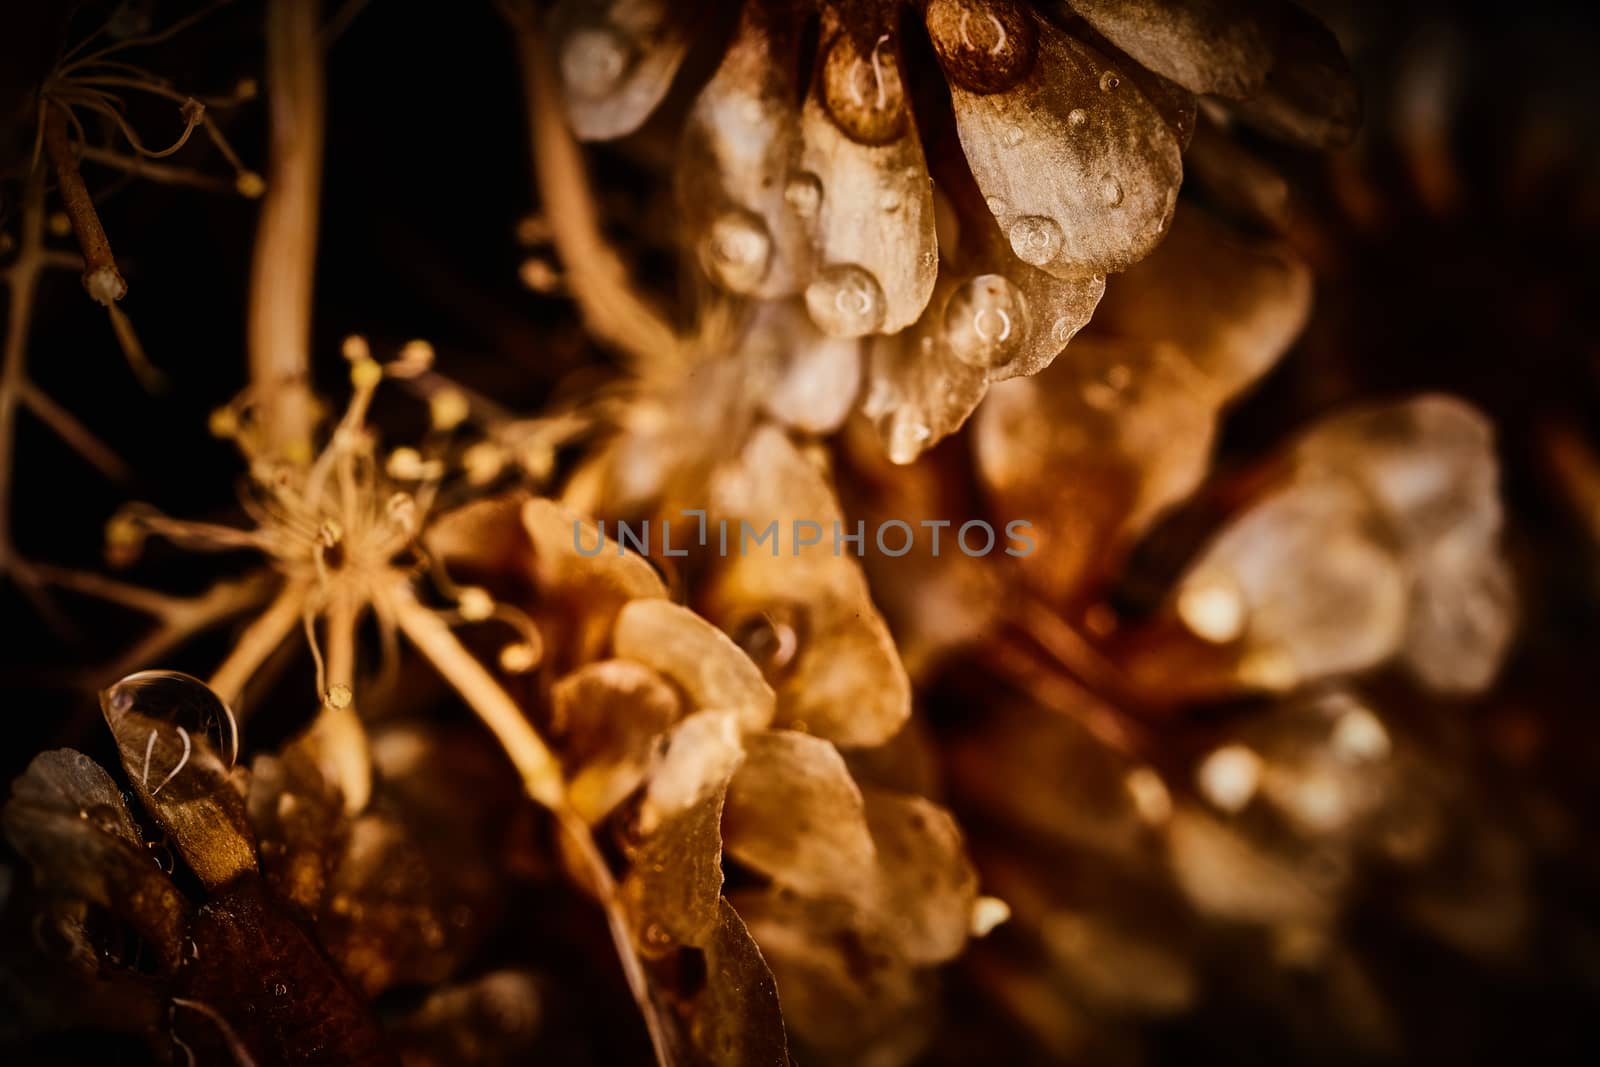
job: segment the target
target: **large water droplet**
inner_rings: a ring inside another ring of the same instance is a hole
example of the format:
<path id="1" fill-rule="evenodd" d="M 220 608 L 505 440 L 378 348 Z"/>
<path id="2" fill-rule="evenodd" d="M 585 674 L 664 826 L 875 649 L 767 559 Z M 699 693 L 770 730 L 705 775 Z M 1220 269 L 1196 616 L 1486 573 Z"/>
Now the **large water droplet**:
<path id="1" fill-rule="evenodd" d="M 1037 31 L 1033 16 L 1014 0 L 931 0 L 926 9 L 925 20 L 929 35 L 946 76 L 959 87 L 978 93 L 993 93 L 1016 86 L 1033 68 L 1037 54 Z"/>
<path id="2" fill-rule="evenodd" d="M 813 173 L 806 171 L 798 171 L 790 178 L 785 187 L 784 194 L 785 200 L 796 215 L 803 219 L 813 219 L 819 210 L 823 194 L 823 188 L 820 179 Z"/>
<path id="3" fill-rule="evenodd" d="M 1124 194 L 1120 182 L 1114 177 L 1108 175 L 1102 178 L 1099 189 L 1099 194 L 1102 201 L 1107 207 L 1115 207 L 1121 204 Z"/>
<path id="4" fill-rule="evenodd" d="M 624 37 L 610 27 L 583 27 L 568 36 L 561 49 L 560 64 L 563 81 L 567 90 L 577 96 L 589 98 L 605 97 L 618 87 L 634 59 L 634 49 Z"/>
<path id="5" fill-rule="evenodd" d="M 1023 296 L 1005 277 L 995 274 L 983 274 L 971 279 L 951 294 L 945 308 L 944 323 L 946 341 L 957 358 L 973 367 L 990 368 L 1006 363 L 1016 354 L 1027 331 L 1026 310 Z"/>
<path id="6" fill-rule="evenodd" d="M 1025 131 L 1019 126 L 1014 125 L 1007 129 L 1005 136 L 1005 143 L 1010 147 L 1016 147 L 1020 145 L 1025 138 Z"/>
<path id="7" fill-rule="evenodd" d="M 1113 71 L 1107 70 L 1101 76 L 1099 80 L 1100 90 L 1108 92 L 1115 89 L 1120 85 L 1121 81 L 1120 77 Z"/>
<path id="8" fill-rule="evenodd" d="M 872 333 L 881 325 L 886 312 L 884 295 L 880 284 L 870 272 L 856 264 L 836 264 L 823 269 L 806 289 L 805 297 L 808 310 L 813 320 L 824 332 L 836 337 L 856 337 Z"/>
<path id="9" fill-rule="evenodd" d="M 733 628 L 732 636 L 771 683 L 781 680 L 798 660 L 804 639 L 807 615 L 803 605 L 780 601 L 767 606 L 763 611 L 744 620 Z"/>
<path id="10" fill-rule="evenodd" d="M 702 251 L 702 260 L 709 274 L 724 287 L 734 292 L 744 293 L 753 290 L 767 274 L 772 253 L 772 240 L 762 219 L 753 213 L 742 209 L 732 209 L 718 216 L 712 223 L 705 236 Z"/>
<path id="11" fill-rule="evenodd" d="M 129 675 L 102 693 L 101 703 L 115 730 L 118 718 L 134 712 L 174 727 L 181 727 L 194 739 L 206 738 L 226 767 L 232 768 L 239 752 L 239 735 L 237 722 L 230 708 L 213 691 L 197 678 L 175 671 L 153 670 Z"/>
<path id="12" fill-rule="evenodd" d="M 1015 221 L 1009 232 L 1009 239 L 1013 250 L 1019 259 L 1036 267 L 1042 267 L 1054 260 L 1060 251 L 1065 237 L 1060 226 L 1052 218 L 1041 216 L 1027 216 Z"/>
<path id="13" fill-rule="evenodd" d="M 871 42 L 859 42 L 851 32 L 839 32 L 829 46 L 822 68 L 822 92 L 826 109 L 837 125 L 852 139 L 869 144 L 887 143 L 901 136 L 907 126 L 907 111 L 896 51 L 891 35 L 884 33 Z"/>
<path id="14" fill-rule="evenodd" d="M 1074 108 L 1068 113 L 1067 120 L 1069 125 L 1074 128 L 1082 128 L 1088 121 L 1088 115 L 1085 109 L 1081 108 Z"/>

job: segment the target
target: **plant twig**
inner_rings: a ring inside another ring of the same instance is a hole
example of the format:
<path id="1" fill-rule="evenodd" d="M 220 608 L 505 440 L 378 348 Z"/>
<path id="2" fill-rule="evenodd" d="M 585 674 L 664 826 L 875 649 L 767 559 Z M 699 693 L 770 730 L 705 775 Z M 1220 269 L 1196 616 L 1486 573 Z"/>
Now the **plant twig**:
<path id="1" fill-rule="evenodd" d="M 225 702 L 236 708 L 245 685 L 272 653 L 300 623 L 307 590 L 305 582 L 289 581 L 267 607 L 243 632 L 223 663 L 216 668 L 207 684 Z"/>
<path id="2" fill-rule="evenodd" d="M 67 127 L 68 110 L 65 104 L 47 102 L 43 104 L 43 134 L 45 148 L 55 172 L 63 205 L 84 258 L 83 285 L 93 300 L 107 306 L 127 295 L 127 284 L 117 267 L 109 242 L 82 177 Z"/>
<path id="3" fill-rule="evenodd" d="M 270 0 L 267 7 L 267 90 L 271 127 L 270 165 L 253 258 L 247 333 L 251 382 L 267 447 L 274 453 L 297 462 L 310 462 L 316 406 L 310 385 L 311 313 L 323 147 L 324 95 L 319 3 L 314 0 Z"/>

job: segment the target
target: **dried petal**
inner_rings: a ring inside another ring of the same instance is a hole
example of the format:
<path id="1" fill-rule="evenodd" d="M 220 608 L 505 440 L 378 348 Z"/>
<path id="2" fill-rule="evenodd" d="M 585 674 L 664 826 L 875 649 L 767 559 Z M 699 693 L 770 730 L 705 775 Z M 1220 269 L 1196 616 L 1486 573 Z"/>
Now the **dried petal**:
<path id="1" fill-rule="evenodd" d="M 818 205 L 809 183 L 813 180 L 798 169 L 800 148 L 796 77 L 799 43 L 798 6 L 746 2 L 719 69 L 699 95 L 688 118 L 677 166 L 679 200 L 687 232 L 692 235 L 704 269 L 715 282 L 734 292 L 765 299 L 795 295 L 812 274 L 811 228 Z"/>
<path id="2" fill-rule="evenodd" d="M 1143 65 L 1197 93 L 1237 97 L 1248 96 L 1261 85 L 1274 61 L 1280 9 L 1292 6 L 1265 0 L 1066 0 L 1094 28 Z"/>
<path id="3" fill-rule="evenodd" d="M 620 888 L 629 915 L 640 954 L 647 956 L 664 955 L 683 945 L 705 947 L 718 921 L 723 879 L 721 824 L 726 789 L 726 781 L 691 806 L 660 821 L 645 838 L 632 858 L 632 865 Z"/>
<path id="4" fill-rule="evenodd" d="M 666 596 L 666 590 L 655 570 L 641 557 L 606 539 L 594 522 L 548 499 L 528 499 L 522 510 L 522 520 L 534 547 L 535 572 L 541 588 L 557 588 L 574 596 L 619 601 Z"/>
<path id="5" fill-rule="evenodd" d="M 643 781 L 652 755 L 654 739 L 679 716 L 682 704 L 676 692 L 656 672 L 634 661 L 615 659 L 589 664 L 555 682 L 550 691 L 552 730 L 561 741 L 560 750 L 570 778 L 568 798 L 574 809 L 591 823 L 600 821 Z"/>
<path id="6" fill-rule="evenodd" d="M 649 786 L 640 808 L 638 823 L 641 833 L 652 834 L 658 825 L 701 805 L 711 795 L 721 792 L 744 759 L 744 747 L 736 713 L 720 710 L 695 712 L 677 725 L 666 739 L 666 751 L 651 772 Z"/>
<path id="7" fill-rule="evenodd" d="M 342 802 L 337 790 L 324 777 L 313 761 L 301 749 L 290 747 L 281 758 L 263 754 L 253 760 L 247 799 L 248 813 L 259 844 L 262 873 L 275 894 L 307 914 L 317 914 L 324 898 L 329 873 L 336 857 L 339 836 L 342 831 Z"/>
<path id="8" fill-rule="evenodd" d="M 200 680 L 172 672 L 145 672 L 130 676 L 101 693 L 101 708 L 114 736 L 124 769 L 144 807 L 163 828 L 192 870 L 209 888 L 218 888 L 257 868 L 255 845 L 243 799 L 194 711 L 202 708 L 213 719 L 226 721 L 224 732 L 232 729 L 232 714 Z"/>
<path id="9" fill-rule="evenodd" d="M 583 140 L 608 140 L 629 134 L 640 126 L 664 97 L 688 50 L 699 4 L 669 3 L 664 0 L 563 0 L 552 15 L 554 60 L 560 73 L 568 117 L 576 134 Z"/>
<path id="10" fill-rule="evenodd" d="M 1291 2 L 1281 5 L 1281 33 L 1276 46 L 1276 61 L 1260 90 L 1230 106 L 1249 123 L 1266 132 L 1321 149 L 1342 148 L 1353 141 L 1361 120 L 1360 90 L 1334 34 L 1315 17 Z"/>
<path id="11" fill-rule="evenodd" d="M 779 723 L 799 727 L 844 746 L 877 745 L 895 734 L 910 715 L 910 686 L 886 627 L 871 600 L 860 565 L 833 544 L 837 524 L 844 524 L 839 505 L 824 476 L 802 456 L 781 430 L 768 426 L 753 432 L 737 465 L 722 472 L 712 491 L 713 512 L 733 529 L 750 529 L 754 537 L 773 523 L 786 543 L 814 537 L 816 544 L 789 547 L 781 557 L 753 545 L 720 559 L 706 593 L 707 613 L 754 654 L 777 688 Z"/>
<path id="12" fill-rule="evenodd" d="M 866 816 L 878 858 L 880 880 L 875 909 L 881 917 L 897 954 L 914 963 L 929 964 L 951 959 L 963 949 L 969 936 L 973 903 L 977 896 L 977 876 L 967 858 L 961 833 L 949 812 L 921 797 L 869 788 L 864 794 Z"/>
<path id="13" fill-rule="evenodd" d="M 772 301 L 757 307 L 751 327 L 743 341 L 742 357 L 754 364 L 755 372 L 768 382 L 762 394 L 762 406 L 769 415 L 793 429 L 809 434 L 826 435 L 840 428 L 854 404 L 861 381 L 862 345 L 859 339 L 830 337 L 820 332 L 797 301 Z"/>
<path id="14" fill-rule="evenodd" d="M 935 281 L 937 257 L 931 184 L 901 75 L 897 5 L 872 5 L 845 19 L 832 1 L 824 6 L 819 68 L 802 110 L 803 170 L 816 178 L 821 193 L 815 230 L 820 267 L 804 294 L 811 317 L 825 334 L 841 338 L 897 332 L 916 320 L 926 305 Z"/>
<path id="15" fill-rule="evenodd" d="M 736 712 L 743 730 L 762 730 L 773 720 L 775 696 L 758 669 L 730 638 L 691 610 L 661 599 L 641 599 L 628 602 L 618 615 L 613 633 L 613 648 L 616 656 L 642 663 L 681 686 L 694 708 Z"/>
<path id="16" fill-rule="evenodd" d="M 386 1032 L 408 1067 L 501 1067 L 530 1062 L 543 1029 L 544 996 L 537 976 L 521 970 L 497 970 L 471 980 L 433 990 L 415 1011 L 386 1025 Z"/>
<path id="17" fill-rule="evenodd" d="M 864 800 L 837 750 L 826 740 L 791 731 L 771 731 L 746 738 L 747 757 L 729 788 L 724 821 L 724 841 L 729 854 L 738 861 L 772 878 L 774 882 L 806 895 L 831 895 L 870 904 L 876 889 L 876 851 L 866 819 Z"/>
<path id="18" fill-rule="evenodd" d="M 956 123 L 967 159 L 993 214 L 1014 245 L 1029 249 L 1027 261 L 1060 278 L 1079 278 L 1127 268 L 1158 244 L 1171 218 L 1182 173 L 1178 142 L 1167 122 L 1134 81 L 1115 70 L 1105 57 L 1045 20 L 1038 20 L 1039 56 L 1024 79 L 1002 92 L 985 93 L 962 86 L 948 56 L 973 47 L 964 40 L 935 36 L 934 44 L 950 80 Z M 929 18 L 930 34 L 942 24 Z"/>
<path id="19" fill-rule="evenodd" d="M 61 749 L 41 753 L 13 783 L 11 797 L 0 817 L 7 839 L 33 869 L 38 888 L 94 904 L 122 918 L 153 948 L 164 972 L 177 968 L 189 905 L 155 864 L 124 805 L 114 781 L 93 761 L 75 750 Z"/>
<path id="20" fill-rule="evenodd" d="M 1182 889 L 1197 909 L 1221 919 L 1268 924 L 1298 923 L 1318 926 L 1331 916 L 1337 901 L 1330 887 L 1316 887 L 1281 857 L 1267 851 L 1234 830 L 1188 805 L 1177 808 L 1170 824 L 1169 841 L 1173 870 Z"/>

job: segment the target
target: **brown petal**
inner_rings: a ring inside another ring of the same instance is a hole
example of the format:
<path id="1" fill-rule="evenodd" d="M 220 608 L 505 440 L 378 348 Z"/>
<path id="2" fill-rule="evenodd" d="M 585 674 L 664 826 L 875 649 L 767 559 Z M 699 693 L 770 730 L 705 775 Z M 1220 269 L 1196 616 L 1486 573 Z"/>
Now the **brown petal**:
<path id="1" fill-rule="evenodd" d="M 569 770 L 568 800 L 576 811 L 592 824 L 602 819 L 644 780 L 656 738 L 681 714 L 681 702 L 675 690 L 650 668 L 631 660 L 613 659 L 589 664 L 555 682 L 550 693 L 552 730 L 559 742 L 562 759 Z"/>
<path id="2" fill-rule="evenodd" d="M 1273 63 L 1281 6 L 1269 0 L 1066 0 L 1069 5 L 1103 35 L 1143 65 L 1197 93 L 1239 97 L 1248 95 L 1261 85 Z"/>
<path id="3" fill-rule="evenodd" d="M 545 994 L 538 976 L 525 970 L 497 970 L 470 980 L 436 989 L 413 1011 L 399 1019 L 386 1023 L 385 1030 L 408 1067 L 484 1067 L 533 1062 L 537 1042 L 543 1031 Z"/>
<path id="4" fill-rule="evenodd" d="M 744 652 L 717 628 L 687 608 L 661 599 L 640 599 L 629 602 L 618 615 L 613 634 L 613 650 L 618 657 L 642 663 L 675 682 L 685 691 L 693 708 L 735 712 L 744 730 L 762 730 L 773 720 L 775 697 L 760 671 Z"/>
<path id="5" fill-rule="evenodd" d="M 175 672 L 149 671 L 129 676 L 100 694 L 102 711 L 116 741 L 123 767 L 146 810 L 160 824 L 196 875 L 209 887 L 215 889 L 257 868 L 255 843 L 242 797 L 206 731 L 205 721 L 226 721 L 223 734 L 232 729 L 232 714 L 201 681 Z"/>
<path id="6" fill-rule="evenodd" d="M 41 753 L 13 783 L 11 797 L 0 816 L 6 837 L 33 869 L 38 888 L 92 903 L 123 918 L 154 948 L 164 970 L 176 969 L 189 912 L 188 903 L 155 864 L 108 774 L 88 757 L 68 748 Z"/>
<path id="7" fill-rule="evenodd" d="M 552 14 L 551 58 L 559 70 L 568 119 L 577 135 L 583 140 L 607 140 L 630 134 L 644 122 L 666 94 L 688 50 L 700 4 L 667 0 L 563 0 Z"/>
<path id="8" fill-rule="evenodd" d="M 862 342 L 854 338 L 833 338 L 818 330 L 799 301 L 772 301 L 757 307 L 751 328 L 743 340 L 742 358 L 755 364 L 754 372 L 768 382 L 762 394 L 762 407 L 770 416 L 789 427 L 807 434 L 827 435 L 838 429 L 853 407 L 861 382 Z"/>
<path id="9" fill-rule="evenodd" d="M 964 86 L 950 57 L 982 45 L 977 38 L 935 36 L 934 44 L 946 69 L 961 143 L 974 175 L 1001 227 L 1026 260 L 1061 278 L 1076 278 L 1124 269 L 1147 254 L 1160 241 L 1171 218 L 1182 173 L 1178 142 L 1164 117 L 1133 81 L 1097 52 L 1041 18 L 1038 26 L 1038 57 L 1022 80 L 1001 92 L 987 93 Z M 941 29 L 930 4 L 930 34 Z"/>
<path id="10" fill-rule="evenodd" d="M 798 5 L 773 5 L 752 0 L 744 4 L 738 26 L 715 75 L 700 93 L 687 121 L 677 168 L 679 202 L 703 268 L 714 281 L 733 292 L 764 299 L 794 295 L 807 282 L 812 270 L 811 228 L 818 205 L 813 179 L 798 170 L 800 150 L 796 76 L 799 46 Z"/>
<path id="11" fill-rule="evenodd" d="M 466 569 L 475 576 L 522 574 L 528 566 L 529 540 L 521 515 L 528 498 L 526 493 L 516 492 L 492 498 L 476 500 L 431 519 L 424 533 L 424 540 L 429 551 L 447 567 Z"/>
<path id="12" fill-rule="evenodd" d="M 894 735 L 911 713 L 909 683 L 884 623 L 872 603 L 859 563 L 834 546 L 835 525 L 844 523 L 837 501 L 823 474 L 802 456 L 785 434 L 771 426 L 759 428 L 750 438 L 737 466 L 724 471 L 712 488 L 714 511 L 736 532 L 747 526 L 757 534 L 775 522 L 784 553 L 776 556 L 754 545 L 719 559 L 706 595 L 707 613 L 753 654 L 778 690 L 778 720 L 845 746 L 875 745 Z M 818 543 L 798 547 L 796 532 Z"/>
<path id="13" fill-rule="evenodd" d="M 837 750 L 826 740 L 790 731 L 771 731 L 746 738 L 747 757 L 730 786 L 724 820 L 724 843 L 734 859 L 772 878 L 774 882 L 806 895 L 830 895 L 870 905 L 876 886 L 876 851 L 866 819 L 863 799 Z"/>
<path id="14" fill-rule="evenodd" d="M 280 758 L 263 754 L 252 761 L 247 807 L 258 840 L 263 876 L 278 896 L 308 914 L 316 914 L 323 901 L 329 873 L 336 858 L 339 835 L 343 832 L 342 802 L 337 789 L 327 782 L 313 760 L 302 750 L 291 745 Z"/>
<path id="15" fill-rule="evenodd" d="M 705 947 L 718 921 L 723 879 L 721 824 L 727 779 L 692 806 L 665 819 L 646 836 L 632 858 L 632 865 L 622 882 L 621 892 L 641 955 L 658 957 L 685 945 Z"/>
<path id="16" fill-rule="evenodd" d="M 705 947 L 707 976 L 705 989 L 693 1007 L 689 1027 L 692 1041 L 713 1067 L 788 1067 L 789 1059 L 784 1023 L 775 982 L 755 940 L 728 900 L 719 898 L 716 923 Z"/>
<path id="17" fill-rule="evenodd" d="M 725 788 L 729 779 L 744 760 L 745 754 L 737 714 L 724 709 L 695 712 L 677 725 L 665 740 L 665 752 L 650 774 L 649 786 L 641 804 L 637 821 L 640 832 L 649 835 L 663 822 L 674 819 Z"/>
<path id="18" fill-rule="evenodd" d="M 933 288 L 937 266 L 932 190 L 902 76 L 896 5 L 873 5 L 846 20 L 832 2 L 824 6 L 818 69 L 802 111 L 803 172 L 792 179 L 816 190 L 819 203 L 815 230 L 820 268 L 804 293 L 808 309 L 817 325 L 830 336 L 851 337 L 899 331 L 919 318 Z"/>
<path id="19" fill-rule="evenodd" d="M 594 522 L 550 500 L 537 498 L 526 501 L 521 517 L 534 548 L 536 574 L 541 587 L 559 587 L 590 598 L 598 597 L 616 601 L 667 596 L 659 575 L 643 558 L 606 538 Z"/>
<path id="20" fill-rule="evenodd" d="M 1315 17 L 1292 3 L 1282 5 L 1282 32 L 1276 50 L 1276 62 L 1260 90 L 1229 106 L 1249 123 L 1269 133 L 1321 149 L 1346 147 L 1353 141 L 1361 121 L 1360 90 L 1334 34 Z"/>
<path id="21" fill-rule="evenodd" d="M 921 797 L 869 788 L 864 794 L 866 815 L 878 858 L 880 877 L 875 909 L 897 953 L 913 963 L 930 964 L 953 958 L 964 948 L 970 931 L 972 908 L 977 895 L 977 876 L 965 852 L 962 836 L 950 812 Z"/>

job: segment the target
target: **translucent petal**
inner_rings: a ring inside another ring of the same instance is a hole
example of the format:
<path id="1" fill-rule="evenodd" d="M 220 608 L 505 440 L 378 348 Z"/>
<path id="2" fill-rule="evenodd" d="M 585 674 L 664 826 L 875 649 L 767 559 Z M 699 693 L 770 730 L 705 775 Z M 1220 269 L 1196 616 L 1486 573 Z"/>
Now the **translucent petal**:
<path id="1" fill-rule="evenodd" d="M 638 128 L 663 99 L 686 55 L 695 26 L 697 4 L 655 0 L 562 0 L 552 15 L 551 49 L 561 80 L 568 118 L 576 134 L 583 140 L 605 140 L 625 136 Z"/>
<path id="2" fill-rule="evenodd" d="M 878 858 L 880 886 L 875 907 L 899 956 L 915 963 L 931 964 L 955 957 L 965 946 L 970 931 L 972 908 L 977 895 L 977 876 L 966 855 L 962 836 L 951 813 L 921 797 L 871 789 L 864 792 L 866 816 Z"/>
<path id="3" fill-rule="evenodd" d="M 732 857 L 784 886 L 804 895 L 830 895 L 870 905 L 876 890 L 876 851 L 866 819 L 863 798 L 835 747 L 823 739 L 791 731 L 773 731 L 746 738 L 747 758 L 734 777 L 728 794 L 723 830 L 725 847 Z"/>
<path id="4" fill-rule="evenodd" d="M 655 738 L 675 721 L 681 712 L 681 702 L 675 690 L 655 671 L 630 659 L 611 659 L 588 664 L 551 685 L 551 730 L 559 742 L 563 762 L 569 769 L 568 799 L 578 813 L 591 822 L 598 822 L 643 781 L 653 755 Z"/>
<path id="5" fill-rule="evenodd" d="M 809 434 L 826 435 L 838 429 L 852 409 L 860 388 L 863 344 L 859 339 L 829 337 L 817 329 L 799 301 L 771 301 L 760 306 L 742 343 L 742 357 L 755 365 L 755 372 L 768 382 L 762 393 L 762 406 L 769 415 L 790 428 Z"/>
<path id="6" fill-rule="evenodd" d="M 1360 89 L 1333 33 L 1312 15 L 1291 3 L 1282 5 L 1281 33 L 1276 46 L 1276 61 L 1260 90 L 1229 106 L 1249 123 L 1266 132 L 1321 149 L 1339 148 L 1352 143 L 1361 121 Z"/>
<path id="7" fill-rule="evenodd" d="M 232 714 L 201 681 L 175 672 L 142 672 L 124 679 L 101 694 L 102 711 L 116 741 L 121 761 L 133 788 L 152 817 L 161 825 L 192 870 L 208 887 L 217 888 L 258 867 L 255 844 L 243 801 L 213 743 L 210 731 L 197 726 L 192 709 L 217 708 L 210 721 L 226 719 L 231 730 Z"/>
<path id="8" fill-rule="evenodd" d="M 1273 63 L 1280 8 L 1290 6 L 1266 0 L 1067 0 L 1068 5 L 1104 36 L 1148 68 L 1197 93 L 1234 97 L 1247 96 L 1261 85 Z"/>
<path id="9" fill-rule="evenodd" d="M 832 2 L 824 6 L 819 68 L 802 110 L 803 171 L 815 177 L 819 198 L 815 231 L 820 267 L 804 293 L 811 319 L 826 333 L 839 338 L 898 332 L 916 320 L 928 302 L 937 270 L 932 188 L 901 74 L 897 5 L 872 5 L 846 19 Z"/>
<path id="10" fill-rule="evenodd" d="M 601 595 L 616 599 L 658 598 L 667 596 L 665 587 L 656 571 L 641 557 L 606 539 L 603 552 L 593 552 L 602 534 L 592 521 L 547 499 L 529 499 L 522 509 L 522 520 L 534 547 L 536 572 L 541 586 L 566 587 L 589 596 Z"/>
<path id="11" fill-rule="evenodd" d="M 718 921 L 723 875 L 721 864 L 722 844 L 720 829 L 727 778 L 722 785 L 691 806 L 660 822 L 643 840 L 622 883 L 621 892 L 631 920 L 638 949 L 645 956 L 662 956 L 683 945 L 704 946 L 713 934 Z"/>
<path id="12" fill-rule="evenodd" d="M 812 232 L 818 206 L 809 175 L 799 169 L 800 143 L 796 80 L 799 44 L 798 6 L 747 2 L 718 70 L 699 95 L 688 118 L 677 164 L 678 193 L 685 225 L 709 278 L 731 291 L 765 299 L 795 295 L 810 277 L 813 261 Z"/>
<path id="13" fill-rule="evenodd" d="M 1038 57 L 1021 81 L 1001 92 L 985 92 L 962 86 L 958 58 L 984 42 L 943 27 L 930 4 L 928 24 L 949 81 L 960 140 L 973 174 L 1002 230 L 1031 251 L 1029 261 L 1058 277 L 1075 278 L 1125 269 L 1157 246 L 1171 218 L 1182 173 L 1179 144 L 1165 118 L 1130 78 L 1114 69 L 1105 57 L 1043 19 L 1037 20 Z"/>
<path id="14" fill-rule="evenodd" d="M 258 840 L 263 876 L 278 896 L 307 914 L 317 914 L 324 900 L 328 876 L 343 831 L 342 802 L 338 790 L 330 785 L 308 755 L 291 745 L 282 756 L 260 755 L 252 762 L 247 804 L 251 822 Z"/>
<path id="15" fill-rule="evenodd" d="M 685 607 L 660 599 L 640 599 L 629 602 L 619 614 L 613 632 L 613 650 L 618 657 L 642 663 L 678 684 L 685 691 L 693 708 L 731 711 L 737 714 L 744 730 L 760 730 L 772 722 L 776 698 L 757 667 L 735 643 L 713 625 Z"/>
<path id="16" fill-rule="evenodd" d="M 689 1026 L 692 1040 L 712 1067 L 786 1067 L 790 1064 L 784 1024 L 776 984 L 757 944 L 733 906 L 725 899 L 718 902 L 717 920 L 706 946 L 706 988 L 693 1006 Z"/>
<path id="17" fill-rule="evenodd" d="M 1170 825 L 1169 840 L 1171 862 L 1180 887 L 1199 911 L 1221 919 L 1268 924 L 1298 923 L 1319 925 L 1331 915 L 1337 903 L 1335 894 L 1313 884 L 1286 859 L 1260 847 L 1245 836 L 1192 807 L 1184 806 L 1177 808 Z"/>
<path id="18" fill-rule="evenodd" d="M 152 860 L 110 776 L 87 756 L 67 748 L 40 753 L 12 784 L 10 798 L 0 816 L 7 840 L 32 867 L 37 888 L 95 904 L 122 918 L 153 947 L 163 970 L 170 971 L 179 965 L 183 931 L 190 911 L 187 902 Z"/>
<path id="19" fill-rule="evenodd" d="M 890 635 L 872 602 L 859 562 L 834 544 L 835 524 L 844 522 L 837 501 L 824 475 L 776 427 L 757 428 L 736 465 L 722 472 L 711 490 L 714 514 L 736 530 L 744 523 L 757 532 L 776 522 L 784 554 L 776 556 L 756 546 L 719 558 L 705 592 L 706 612 L 757 658 L 778 692 L 778 722 L 847 746 L 877 745 L 895 734 L 910 715 L 910 686 Z M 802 536 L 817 543 L 799 548 Z"/>
<path id="20" fill-rule="evenodd" d="M 713 710 L 696 712 L 677 725 L 666 740 L 665 753 L 653 769 L 637 821 L 641 833 L 651 834 L 657 826 L 701 805 L 711 795 L 721 793 L 746 756 L 737 718 L 733 712 Z"/>

